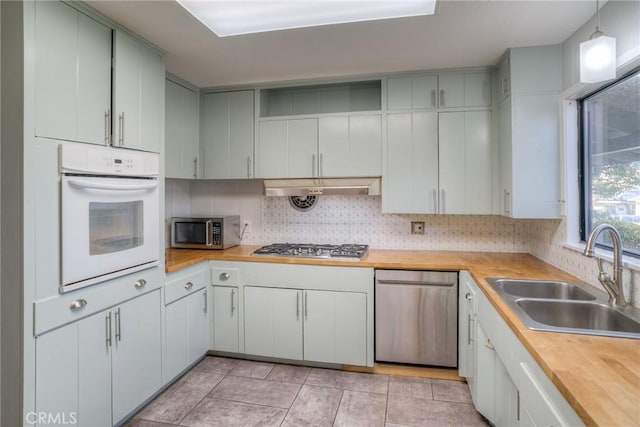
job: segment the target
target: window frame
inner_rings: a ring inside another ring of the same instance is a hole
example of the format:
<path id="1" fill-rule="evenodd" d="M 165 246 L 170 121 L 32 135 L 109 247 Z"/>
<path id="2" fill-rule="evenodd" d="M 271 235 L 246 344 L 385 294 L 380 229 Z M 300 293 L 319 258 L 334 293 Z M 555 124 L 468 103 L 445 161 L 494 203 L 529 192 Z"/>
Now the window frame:
<path id="1" fill-rule="evenodd" d="M 579 213 L 578 228 L 580 241 L 585 244 L 591 229 L 593 207 L 591 189 L 590 187 L 592 176 L 590 165 L 591 152 L 590 146 L 585 139 L 587 136 L 585 131 L 584 110 L 584 103 L 591 98 L 622 82 L 623 81 L 636 75 L 640 77 L 640 67 L 637 67 L 620 77 L 577 100 L 578 150 L 578 165 L 579 209 Z M 623 244 L 623 255 L 631 257 L 637 260 L 640 259 L 640 252 L 632 252 L 624 248 Z M 610 251 L 614 250 L 612 246 L 596 242 L 596 247 Z"/>

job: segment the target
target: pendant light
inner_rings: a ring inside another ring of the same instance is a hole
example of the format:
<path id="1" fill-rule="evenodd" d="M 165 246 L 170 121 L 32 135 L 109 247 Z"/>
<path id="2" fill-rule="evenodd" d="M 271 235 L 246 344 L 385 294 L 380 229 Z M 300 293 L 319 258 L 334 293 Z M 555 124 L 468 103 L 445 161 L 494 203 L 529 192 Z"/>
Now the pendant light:
<path id="1" fill-rule="evenodd" d="M 616 38 L 605 36 L 600 30 L 599 5 L 599 1 L 596 0 L 596 31 L 590 36 L 589 40 L 580 44 L 580 81 L 584 83 L 595 83 L 616 78 Z"/>

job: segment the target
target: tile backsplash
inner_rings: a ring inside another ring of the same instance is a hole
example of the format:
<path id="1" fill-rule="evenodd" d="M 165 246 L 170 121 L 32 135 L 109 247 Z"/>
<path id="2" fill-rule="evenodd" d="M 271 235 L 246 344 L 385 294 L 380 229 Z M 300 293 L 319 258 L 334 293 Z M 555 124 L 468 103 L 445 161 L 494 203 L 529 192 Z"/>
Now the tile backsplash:
<path id="1" fill-rule="evenodd" d="M 527 252 L 578 277 L 601 289 L 597 279 L 596 261 L 560 245 L 565 241 L 565 226 L 562 220 L 517 220 L 499 216 L 439 215 L 402 215 L 381 213 L 381 199 L 377 196 L 322 196 L 310 211 L 300 212 L 291 207 L 287 197 L 264 197 L 262 180 L 190 181 L 166 179 L 165 215 L 167 220 L 174 216 L 203 216 L 237 214 L 251 222 L 251 232 L 243 235 L 242 244 L 268 244 L 277 242 L 322 243 L 334 244 L 347 243 L 369 244 L 371 248 L 454 250 L 507 252 Z M 637 306 L 640 302 L 640 272 L 625 269 L 626 294 Z M 411 235 L 410 221 L 425 221 L 425 235 Z M 168 227 L 166 239 L 169 243 Z"/>

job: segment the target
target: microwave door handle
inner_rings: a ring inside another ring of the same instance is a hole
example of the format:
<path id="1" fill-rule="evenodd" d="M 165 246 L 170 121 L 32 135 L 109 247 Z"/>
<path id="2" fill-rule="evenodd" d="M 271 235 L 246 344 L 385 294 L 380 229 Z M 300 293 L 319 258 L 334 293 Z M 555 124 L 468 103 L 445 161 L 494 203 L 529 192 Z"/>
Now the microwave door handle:
<path id="1" fill-rule="evenodd" d="M 212 231 L 213 225 L 212 220 L 207 220 L 206 223 L 206 245 L 208 246 L 212 246 L 213 242 L 212 241 Z"/>
<path id="2" fill-rule="evenodd" d="M 141 184 L 127 184 L 129 185 L 117 184 L 105 183 L 89 181 L 89 180 L 74 179 L 72 180 L 67 180 L 68 184 L 74 187 L 88 189 L 112 190 L 121 191 L 128 191 L 149 190 L 157 188 L 159 184 L 157 180 L 153 180 L 153 182 Z"/>

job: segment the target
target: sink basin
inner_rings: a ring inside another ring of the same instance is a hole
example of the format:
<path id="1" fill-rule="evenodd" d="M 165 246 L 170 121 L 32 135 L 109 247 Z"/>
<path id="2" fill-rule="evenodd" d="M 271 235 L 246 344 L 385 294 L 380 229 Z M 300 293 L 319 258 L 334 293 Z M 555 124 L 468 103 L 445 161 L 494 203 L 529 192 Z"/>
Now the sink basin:
<path id="1" fill-rule="evenodd" d="M 582 289 L 575 284 L 571 283 L 556 281 L 529 280 L 509 279 L 496 279 L 493 283 L 508 294 L 518 297 L 529 298 L 556 299 L 581 300 L 588 300 L 593 301 L 597 297 Z"/>
<path id="2" fill-rule="evenodd" d="M 547 331 L 631 338 L 640 339 L 640 309 L 630 305 L 621 307 L 608 304 L 608 294 L 579 282 L 570 282 L 547 280 L 496 278 L 486 278 L 487 281 L 493 289 L 529 329 Z"/>
<path id="3" fill-rule="evenodd" d="M 634 334 L 640 337 L 640 322 L 635 320 L 613 307 L 602 303 L 547 300 L 521 299 L 515 303 L 533 320 L 541 324 L 559 328 L 578 329 L 588 331 L 602 331 L 614 333 Z"/>

